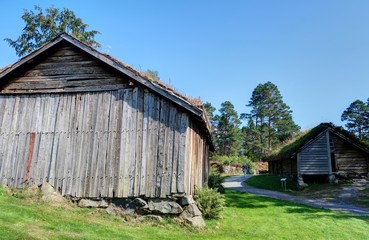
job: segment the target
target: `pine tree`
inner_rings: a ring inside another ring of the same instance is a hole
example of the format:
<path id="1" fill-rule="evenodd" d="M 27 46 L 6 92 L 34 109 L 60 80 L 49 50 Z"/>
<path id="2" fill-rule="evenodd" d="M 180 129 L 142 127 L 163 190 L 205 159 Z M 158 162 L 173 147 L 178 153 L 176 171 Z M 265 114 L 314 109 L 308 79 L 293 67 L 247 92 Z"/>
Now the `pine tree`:
<path id="1" fill-rule="evenodd" d="M 210 121 L 213 119 L 215 110 L 216 110 L 216 108 L 212 106 L 212 104 L 208 102 L 205 102 L 203 105 L 204 108 L 207 114 L 207 116 Z"/>
<path id="2" fill-rule="evenodd" d="M 243 114 L 243 117 L 253 122 L 255 130 L 252 131 L 257 135 L 253 141 L 248 144 L 253 145 L 252 149 L 258 149 L 257 157 L 260 159 L 269 152 L 270 152 L 275 145 L 298 133 L 301 128 L 293 121 L 292 112 L 287 104 L 284 103 L 281 95 L 276 85 L 268 81 L 267 83 L 258 85 L 254 90 L 248 106 L 252 108 L 249 114 Z"/>
<path id="3" fill-rule="evenodd" d="M 368 140 L 369 138 L 369 100 L 368 98 L 367 104 L 360 100 L 357 100 L 350 104 L 350 106 L 342 113 L 341 117 L 341 121 L 346 121 L 346 125 L 345 125 L 348 130 L 349 131 L 356 135 L 360 140 Z"/>
<path id="4" fill-rule="evenodd" d="M 88 26 L 87 24 L 83 23 L 82 19 L 77 17 L 74 12 L 66 8 L 61 11 L 59 9 L 52 7 L 47 8 L 45 12 L 38 6 L 34 6 L 35 12 L 31 10 L 24 10 L 22 17 L 26 24 L 20 36 L 15 41 L 9 38 L 3 39 L 8 42 L 11 47 L 15 48 L 16 54 L 20 57 L 38 48 L 55 37 L 64 32 L 70 34 L 85 43 L 93 47 L 100 47 L 100 44 L 94 40 L 95 35 L 99 34 L 99 32 L 95 30 L 89 31 L 86 30 Z"/>
<path id="5" fill-rule="evenodd" d="M 259 139 L 260 132 L 256 127 L 253 121 L 253 119 L 248 119 L 248 122 L 246 126 L 243 126 L 241 130 L 242 134 L 242 151 L 243 155 L 247 156 L 252 159 L 258 159 L 259 154 L 265 146 L 263 146 Z"/>
<path id="6" fill-rule="evenodd" d="M 239 127 L 241 123 L 238 114 L 234 108 L 233 103 L 226 101 L 221 104 L 221 108 L 219 110 L 219 115 L 217 115 L 213 118 L 215 122 L 215 140 L 217 149 L 219 155 L 231 156 L 235 156 L 239 155 L 239 153 L 241 146 L 241 132 Z"/>

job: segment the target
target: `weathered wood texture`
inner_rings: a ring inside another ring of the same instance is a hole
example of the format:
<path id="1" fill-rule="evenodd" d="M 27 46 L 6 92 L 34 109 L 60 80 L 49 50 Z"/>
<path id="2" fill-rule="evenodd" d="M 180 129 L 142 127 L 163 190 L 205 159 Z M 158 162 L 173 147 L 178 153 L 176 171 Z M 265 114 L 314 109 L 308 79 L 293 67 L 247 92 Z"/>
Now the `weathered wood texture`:
<path id="1" fill-rule="evenodd" d="M 300 154 L 299 169 L 301 175 L 307 174 L 305 175 L 318 174 L 330 174 L 329 162 L 329 158 L 327 150 L 327 135 L 321 133 L 320 138 L 311 143 L 298 154 Z"/>
<path id="2" fill-rule="evenodd" d="M 0 93 L 31 93 L 54 92 L 70 92 L 93 91 L 116 90 L 127 86 L 128 81 L 122 77 L 118 77 L 112 70 L 75 48 L 76 47 L 67 46 L 59 49 L 46 57 L 42 61 L 32 62 L 28 63 L 28 67 L 20 71 L 15 72 L 13 75 L 1 82 L 6 85 L 1 88 Z"/>
<path id="3" fill-rule="evenodd" d="M 361 150 L 346 141 L 339 138 L 333 134 L 330 134 L 331 144 L 331 150 L 334 155 L 335 160 L 336 164 L 337 172 L 353 173 L 364 174 L 368 174 L 368 162 L 367 155 Z"/>
<path id="4" fill-rule="evenodd" d="M 285 159 L 284 159 L 277 161 L 272 161 L 268 162 L 268 171 L 272 174 L 281 176 L 292 177 L 297 175 L 296 157 L 293 158 Z"/>
<path id="5" fill-rule="evenodd" d="M 0 182 L 10 187 L 20 188 L 30 184 L 40 184 L 47 181 L 56 187 L 62 194 L 80 197 L 132 197 L 136 196 L 163 197 L 176 193 L 194 194 L 194 186 L 202 186 L 208 175 L 208 155 L 209 145 L 204 136 L 204 131 L 199 130 L 191 114 L 180 106 L 138 84 L 132 84 L 129 78 L 73 47 L 65 46 L 41 57 L 1 80 L 0 89 Z"/>
<path id="6" fill-rule="evenodd" d="M 321 174 L 340 173 L 353 173 L 365 175 L 369 170 L 369 163 L 368 154 L 363 150 L 343 138 L 340 137 L 328 130 L 329 134 L 324 133 L 319 135 L 318 139 L 304 147 L 302 151 L 298 153 L 299 157 L 294 157 L 290 159 L 286 159 L 275 161 L 269 161 L 269 172 L 276 175 L 286 175 L 284 176 L 292 175 L 294 176 L 298 174 L 297 167 L 299 167 L 299 174 L 302 175 Z M 299 159 L 299 166 L 296 165 Z"/>
<path id="7" fill-rule="evenodd" d="M 29 184 L 38 184 L 48 181 L 64 194 L 80 197 L 129 197 L 143 195 L 149 197 L 165 197 L 174 193 L 194 194 L 194 186 L 202 186 L 208 174 L 208 161 L 206 141 L 192 123 L 187 113 L 183 112 L 168 102 L 147 91 L 137 88 L 103 92 L 70 94 L 0 95 L 0 171 L 1 183 L 11 187 L 19 188 Z"/>

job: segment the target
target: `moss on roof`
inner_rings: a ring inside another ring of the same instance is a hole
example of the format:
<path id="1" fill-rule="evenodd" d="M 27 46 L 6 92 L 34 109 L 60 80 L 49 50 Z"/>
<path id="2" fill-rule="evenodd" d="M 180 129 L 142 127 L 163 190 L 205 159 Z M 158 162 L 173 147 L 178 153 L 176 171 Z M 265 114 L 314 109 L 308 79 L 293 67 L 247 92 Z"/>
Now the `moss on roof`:
<path id="1" fill-rule="evenodd" d="M 283 143 L 272 151 L 269 155 L 264 158 L 265 161 L 281 160 L 282 159 L 291 158 L 295 154 L 305 145 L 309 142 L 314 140 L 318 135 L 327 129 L 329 129 L 335 133 L 340 134 L 348 138 L 353 142 L 361 146 L 365 149 L 367 149 L 368 145 L 360 141 L 351 133 L 345 130 L 341 127 L 336 126 L 331 123 L 322 123 L 317 126 L 309 130 L 302 132 L 298 135 L 291 139 Z"/>

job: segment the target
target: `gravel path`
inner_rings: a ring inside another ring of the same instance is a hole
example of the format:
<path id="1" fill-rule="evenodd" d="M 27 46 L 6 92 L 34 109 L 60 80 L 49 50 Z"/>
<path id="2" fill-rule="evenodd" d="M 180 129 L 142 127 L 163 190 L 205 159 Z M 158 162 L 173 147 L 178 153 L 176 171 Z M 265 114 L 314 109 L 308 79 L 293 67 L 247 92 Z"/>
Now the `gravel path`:
<path id="1" fill-rule="evenodd" d="M 243 176 L 234 176 L 226 178 L 223 184 L 225 188 L 238 191 L 245 191 L 254 194 L 271 198 L 283 200 L 292 202 L 299 203 L 318 208 L 329 209 L 331 210 L 347 212 L 359 215 L 365 215 L 369 216 L 369 209 L 362 208 L 347 204 L 331 202 L 322 199 L 314 198 L 299 197 L 287 194 L 281 192 L 255 188 L 248 186 L 244 181 L 253 175 L 249 175 L 245 177 Z"/>

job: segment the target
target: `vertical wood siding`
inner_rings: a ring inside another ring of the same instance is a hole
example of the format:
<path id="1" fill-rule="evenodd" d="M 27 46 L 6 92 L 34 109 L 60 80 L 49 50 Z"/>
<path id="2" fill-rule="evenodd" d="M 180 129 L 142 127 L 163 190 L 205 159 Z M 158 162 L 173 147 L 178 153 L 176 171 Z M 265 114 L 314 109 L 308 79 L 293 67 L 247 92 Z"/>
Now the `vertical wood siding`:
<path id="1" fill-rule="evenodd" d="M 57 188 L 62 194 L 80 197 L 130 197 L 134 196 L 163 197 L 176 193 L 194 194 L 194 186 L 202 186 L 208 175 L 208 143 L 188 112 L 158 94 L 153 93 L 142 87 L 133 84 L 127 76 L 112 69 L 73 46 L 60 46 L 43 56 L 28 62 L 5 79 L 1 79 L 0 90 L 0 182 L 11 187 L 23 187 L 30 184 L 38 184 L 47 181 Z"/>
<path id="2" fill-rule="evenodd" d="M 300 158 L 299 161 L 299 174 L 303 175 L 316 174 L 330 174 L 330 166 L 328 153 L 327 148 L 329 147 L 327 144 L 327 134 L 323 133 L 325 134 L 321 134 L 320 138 L 310 144 L 304 149 L 299 153 Z"/>
<path id="3" fill-rule="evenodd" d="M 62 194 L 80 197 L 130 197 L 134 196 L 165 197 L 174 193 L 194 194 L 194 186 L 202 186 L 207 179 L 208 169 L 208 144 L 187 113 L 181 111 L 172 104 L 147 91 L 137 87 L 133 89 L 125 89 L 107 92 L 21 95 L 0 95 L 0 171 L 1 183 L 11 187 L 19 188 L 29 184 L 40 184 L 47 181 L 58 189 Z"/>

